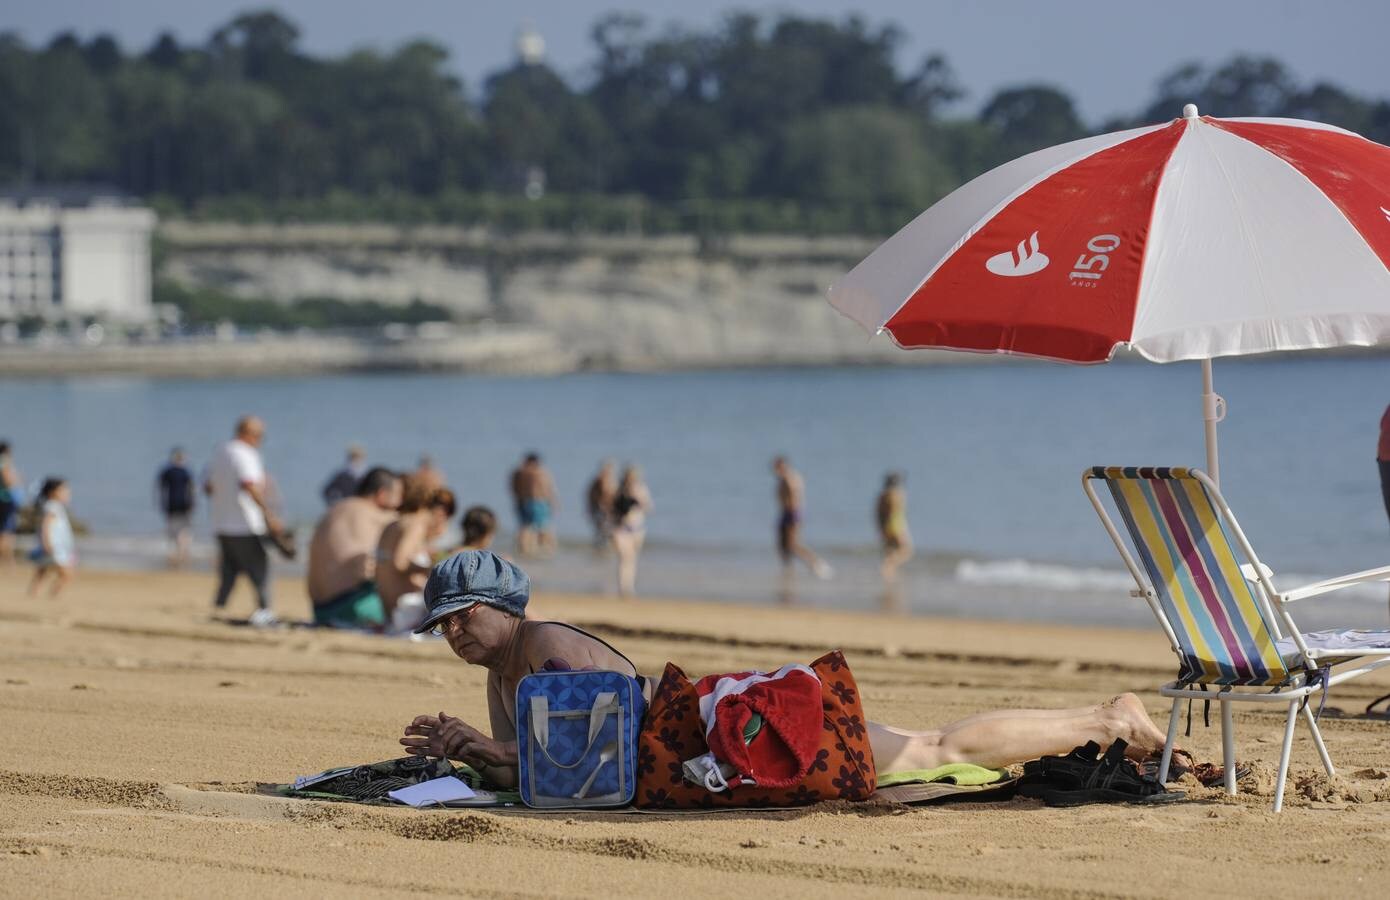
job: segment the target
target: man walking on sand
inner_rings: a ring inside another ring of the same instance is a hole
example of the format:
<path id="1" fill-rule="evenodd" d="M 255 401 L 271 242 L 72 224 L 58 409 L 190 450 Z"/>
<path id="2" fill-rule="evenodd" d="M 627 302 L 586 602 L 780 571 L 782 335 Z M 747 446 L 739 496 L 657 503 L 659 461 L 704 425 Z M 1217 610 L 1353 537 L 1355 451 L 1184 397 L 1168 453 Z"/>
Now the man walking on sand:
<path id="1" fill-rule="evenodd" d="M 243 574 L 250 579 L 257 595 L 258 608 L 249 619 L 254 627 L 272 626 L 277 620 L 271 608 L 269 585 L 268 555 L 265 544 L 268 535 L 282 529 L 267 500 L 267 477 L 259 449 L 265 437 L 265 425 L 257 416 L 245 415 L 237 421 L 234 438 L 218 447 L 208 465 L 204 489 L 210 500 L 210 518 L 220 551 L 219 582 L 214 601 L 215 612 L 223 610 L 238 577 Z"/>
<path id="2" fill-rule="evenodd" d="M 834 576 L 832 567 L 800 542 L 800 532 L 804 491 L 804 483 L 800 474 L 793 469 L 785 457 L 779 456 L 773 460 L 772 469 L 777 481 L 776 495 L 780 511 L 777 527 L 778 550 L 785 570 L 789 572 L 796 558 L 800 558 L 818 579 L 828 579 Z"/>

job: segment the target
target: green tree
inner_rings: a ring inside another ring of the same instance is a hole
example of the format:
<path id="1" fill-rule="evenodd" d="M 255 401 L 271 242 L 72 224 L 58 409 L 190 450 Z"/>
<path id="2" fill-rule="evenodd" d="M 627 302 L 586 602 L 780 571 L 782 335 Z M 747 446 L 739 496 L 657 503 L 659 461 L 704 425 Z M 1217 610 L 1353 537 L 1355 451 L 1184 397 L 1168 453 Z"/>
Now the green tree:
<path id="1" fill-rule="evenodd" d="M 843 107 L 816 113 L 789 123 L 780 136 L 772 167 L 776 179 L 772 183 L 779 195 L 799 198 L 811 208 L 839 208 L 853 210 L 854 226 L 881 231 L 901 224 L 954 187 L 950 170 L 930 150 L 922 120 L 909 113 L 886 107 Z"/>
<path id="2" fill-rule="evenodd" d="M 556 73 L 543 64 L 520 63 L 489 78 L 483 112 L 489 148 L 489 164 L 494 177 L 504 184 L 514 185 L 524 180 L 528 170 L 534 167 L 544 171 L 548 188 L 563 191 L 596 191 L 605 188 L 606 158 L 611 142 L 604 124 L 588 98 L 573 91 Z"/>
<path id="3" fill-rule="evenodd" d="M 1001 90 L 981 110 L 980 121 L 999 135 L 989 165 L 997 165 L 1035 150 L 1077 139 L 1086 135 L 1087 130 L 1078 117 L 1069 96 L 1057 89 L 1048 86 L 1036 85 Z"/>

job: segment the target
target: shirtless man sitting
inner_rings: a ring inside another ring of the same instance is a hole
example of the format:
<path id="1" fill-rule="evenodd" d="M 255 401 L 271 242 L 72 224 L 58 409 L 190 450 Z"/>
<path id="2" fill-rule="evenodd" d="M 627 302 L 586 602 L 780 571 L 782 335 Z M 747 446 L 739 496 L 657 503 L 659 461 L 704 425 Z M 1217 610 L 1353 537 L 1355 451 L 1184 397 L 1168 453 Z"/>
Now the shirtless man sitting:
<path id="1" fill-rule="evenodd" d="M 563 623 L 528 620 L 529 580 L 521 569 L 487 551 L 464 551 L 438 564 L 431 573 L 424 595 L 430 612 L 418 630 L 442 634 L 455 654 L 467 662 L 488 669 L 487 688 L 490 734 L 445 712 L 417 716 L 405 729 L 400 742 L 411 755 L 447 758 L 469 764 L 500 788 L 517 785 L 518 752 L 515 723 L 515 691 L 520 679 L 547 666 L 590 667 L 638 675 L 628 657 L 595 636 Z M 959 761 L 997 768 L 1051 754 L 1063 754 L 1092 739 L 1104 747 L 1121 738 L 1129 744 L 1128 753 L 1139 759 L 1162 749 L 1165 737 L 1134 694 L 1125 694 L 1099 705 L 1059 710 L 1011 710 L 982 713 L 936 729 L 916 732 L 868 722 L 869 737 L 879 774 L 930 768 Z M 644 690 L 650 700 L 652 682 L 644 679 Z"/>
<path id="2" fill-rule="evenodd" d="M 378 467 L 368 471 L 359 482 L 355 496 L 341 500 L 328 509 L 317 525 L 309 546 L 307 584 L 316 624 L 343 627 L 380 629 L 387 621 L 375 580 L 377 547 L 383 531 L 396 517 L 402 494 L 401 478 L 390 470 Z"/>

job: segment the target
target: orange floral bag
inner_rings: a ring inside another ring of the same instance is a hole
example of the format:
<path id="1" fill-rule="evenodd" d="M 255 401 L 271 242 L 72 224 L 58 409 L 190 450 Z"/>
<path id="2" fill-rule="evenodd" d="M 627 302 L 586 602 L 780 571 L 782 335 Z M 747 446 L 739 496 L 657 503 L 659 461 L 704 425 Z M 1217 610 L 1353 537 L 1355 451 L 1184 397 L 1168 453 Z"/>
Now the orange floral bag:
<path id="1" fill-rule="evenodd" d="M 823 717 L 819 748 L 805 780 L 791 788 L 768 789 L 755 785 L 742 785 L 716 794 L 685 780 L 682 762 L 708 752 L 694 684 L 678 666 L 668 663 L 647 712 L 639 738 L 635 806 L 652 809 L 800 806 L 831 799 L 865 800 L 876 790 L 875 769 L 857 686 L 841 651 L 835 650 L 819 658 L 810 666 L 821 681 Z"/>

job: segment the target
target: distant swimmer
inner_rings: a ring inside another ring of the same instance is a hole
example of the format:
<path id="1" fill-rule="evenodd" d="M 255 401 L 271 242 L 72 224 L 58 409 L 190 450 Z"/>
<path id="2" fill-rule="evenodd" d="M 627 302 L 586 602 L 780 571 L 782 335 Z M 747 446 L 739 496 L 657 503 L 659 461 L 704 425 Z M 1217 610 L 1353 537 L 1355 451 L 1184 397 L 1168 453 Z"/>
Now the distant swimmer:
<path id="1" fill-rule="evenodd" d="M 357 485 L 367 468 L 365 448 L 358 444 L 350 444 L 347 449 L 347 454 L 344 467 L 333 473 L 323 487 L 321 493 L 325 504 L 330 506 L 341 500 L 354 495 Z"/>
<path id="2" fill-rule="evenodd" d="M 646 528 L 646 517 L 651 508 L 652 500 L 639 468 L 630 465 L 624 472 L 612 505 L 613 530 L 612 541 L 617 557 L 618 585 L 620 595 L 628 599 L 635 595 L 635 584 L 638 558 L 645 540 Z"/>
<path id="3" fill-rule="evenodd" d="M 613 502 L 617 495 L 618 487 L 615 462 L 611 459 L 604 459 L 586 491 L 586 510 L 593 529 L 595 551 L 601 551 L 610 544 L 613 526 Z"/>
<path id="4" fill-rule="evenodd" d="M 176 567 L 184 565 L 188 560 L 192 534 L 191 519 L 195 504 L 194 478 L 187 466 L 185 454 L 181 448 L 174 447 L 168 461 L 158 474 L 156 484 L 158 506 L 165 519 L 166 533 L 170 542 L 169 565 Z"/>
<path id="5" fill-rule="evenodd" d="M 777 524 L 777 536 L 779 553 L 785 570 L 790 570 L 796 558 L 801 559 L 817 578 L 826 579 L 833 577 L 832 567 L 800 542 L 804 493 L 804 483 L 800 474 L 793 469 L 785 457 L 779 456 L 773 460 L 772 469 L 777 481 L 776 494 L 780 512 Z"/>
<path id="6" fill-rule="evenodd" d="M 520 555 L 550 554 L 555 550 L 552 520 L 557 498 L 553 478 L 543 464 L 538 453 L 527 453 L 519 467 L 513 471 L 510 482 L 519 522 L 517 549 Z"/>
<path id="7" fill-rule="evenodd" d="M 901 473 L 894 472 L 886 475 L 883 486 L 877 500 L 875 514 L 883 551 L 881 571 L 884 580 L 890 582 L 896 579 L 898 568 L 913 556 L 913 546 L 906 515 L 906 496 Z"/>
<path id="8" fill-rule="evenodd" d="M 413 474 L 416 480 L 427 490 L 436 490 L 446 487 L 445 475 L 435 462 L 432 456 L 425 454 L 420 457 L 417 468 Z"/>

